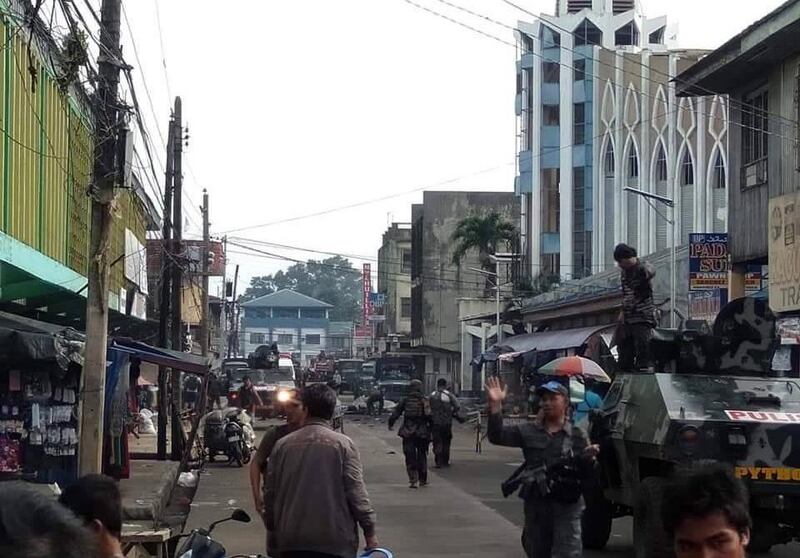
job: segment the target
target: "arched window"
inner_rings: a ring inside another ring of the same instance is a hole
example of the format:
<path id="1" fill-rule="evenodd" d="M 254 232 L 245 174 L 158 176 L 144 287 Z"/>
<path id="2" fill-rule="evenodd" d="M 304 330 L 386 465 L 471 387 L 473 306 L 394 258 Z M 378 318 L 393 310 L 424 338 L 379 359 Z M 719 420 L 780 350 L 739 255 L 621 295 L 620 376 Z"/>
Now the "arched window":
<path id="1" fill-rule="evenodd" d="M 573 33 L 575 41 L 575 46 L 594 45 L 602 46 L 603 32 L 596 26 L 588 20 L 584 20 L 578 26 Z"/>
<path id="2" fill-rule="evenodd" d="M 656 160 L 656 168 L 655 177 L 657 181 L 666 181 L 668 176 L 667 162 L 666 153 L 662 144 L 659 143 L 658 152 Z"/>
<path id="3" fill-rule="evenodd" d="M 617 217 L 615 205 L 615 152 L 613 143 L 609 135 L 607 142 L 603 158 L 603 197 L 604 207 L 603 216 L 605 227 L 602 239 L 602 243 L 605 253 L 604 259 L 606 264 L 613 265 L 613 252 L 615 244 L 615 221 Z"/>
<path id="4" fill-rule="evenodd" d="M 714 163 L 713 172 L 712 187 L 715 189 L 719 189 L 723 190 L 727 188 L 727 181 L 725 164 L 724 163 L 721 152 L 717 151 L 716 159 Z"/>
<path id="5" fill-rule="evenodd" d="M 613 178 L 615 170 L 615 160 L 613 144 L 609 141 L 606 148 L 604 159 L 604 174 L 606 178 Z"/>
<path id="6" fill-rule="evenodd" d="M 628 162 L 628 178 L 639 178 L 639 163 L 638 156 L 636 150 L 632 144 L 629 149 Z"/>
<path id="7" fill-rule="evenodd" d="M 694 168 L 691 154 L 688 148 L 685 151 L 680 170 L 680 177 L 681 185 L 685 186 L 694 184 Z"/>

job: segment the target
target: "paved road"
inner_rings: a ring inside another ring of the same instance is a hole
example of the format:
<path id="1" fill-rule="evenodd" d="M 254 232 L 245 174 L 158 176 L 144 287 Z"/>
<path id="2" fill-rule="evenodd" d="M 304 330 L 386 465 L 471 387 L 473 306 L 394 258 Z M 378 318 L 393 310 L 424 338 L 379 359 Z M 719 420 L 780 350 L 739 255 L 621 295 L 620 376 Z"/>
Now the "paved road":
<path id="1" fill-rule="evenodd" d="M 410 491 L 407 486 L 400 448 L 400 441 L 395 432 L 388 432 L 384 421 L 348 417 L 346 432 L 356 441 L 361 453 L 371 498 L 379 516 L 379 536 L 383 544 L 393 549 L 398 556 L 420 558 L 446 556 L 480 557 L 495 556 L 523 556 L 519 543 L 522 520 L 522 505 L 517 498 L 503 499 L 498 485 L 520 461 L 520 451 L 485 444 L 481 455 L 474 452 L 474 436 L 466 426 L 457 429 L 453 450 L 453 466 L 448 470 L 431 472 L 431 486 L 424 490 Z M 264 552 L 264 529 L 253 510 L 246 470 L 221 464 L 210 464 L 201 479 L 189 519 L 189 527 L 204 526 L 227 513 L 234 507 L 242 507 L 254 516 L 254 523 L 250 525 L 230 523 L 221 525 L 214 534 L 226 545 L 229 554 Z M 631 520 L 625 518 L 616 520 L 608 548 L 601 552 L 584 552 L 586 557 L 632 557 Z M 780 558 L 799 555 L 800 545 L 777 547 L 770 556 Z M 262 432 L 266 423 L 260 422 L 256 429 Z"/>

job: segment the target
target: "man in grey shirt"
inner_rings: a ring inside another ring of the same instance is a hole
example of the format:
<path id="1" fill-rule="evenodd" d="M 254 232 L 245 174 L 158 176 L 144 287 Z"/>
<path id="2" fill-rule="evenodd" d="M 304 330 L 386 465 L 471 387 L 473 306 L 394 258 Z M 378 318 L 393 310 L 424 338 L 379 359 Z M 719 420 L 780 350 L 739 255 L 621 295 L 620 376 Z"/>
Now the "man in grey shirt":
<path id="1" fill-rule="evenodd" d="M 303 390 L 301 398 L 308 415 L 303 427 L 278 441 L 269 460 L 265 489 L 265 512 L 267 527 L 275 536 L 275 542 L 281 558 L 351 558 L 357 554 L 359 542 L 358 527 L 362 528 L 367 548 L 376 548 L 378 544 L 376 533 L 376 515 L 370 503 L 363 479 L 362 467 L 358 451 L 350 438 L 331 429 L 329 425 L 337 404 L 336 392 L 324 384 L 311 384 Z"/>

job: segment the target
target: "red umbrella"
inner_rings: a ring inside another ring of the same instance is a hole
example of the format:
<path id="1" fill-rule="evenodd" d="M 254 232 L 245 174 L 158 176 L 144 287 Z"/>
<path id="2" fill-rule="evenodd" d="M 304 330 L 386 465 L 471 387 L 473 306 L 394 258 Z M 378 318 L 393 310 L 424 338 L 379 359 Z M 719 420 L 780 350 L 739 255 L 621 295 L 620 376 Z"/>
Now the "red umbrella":
<path id="1" fill-rule="evenodd" d="M 538 369 L 536 373 L 551 376 L 563 376 L 570 377 L 574 376 L 587 378 L 606 383 L 611 383 L 611 379 L 601 367 L 595 362 L 589 359 L 577 356 L 569 356 L 556 359 Z"/>

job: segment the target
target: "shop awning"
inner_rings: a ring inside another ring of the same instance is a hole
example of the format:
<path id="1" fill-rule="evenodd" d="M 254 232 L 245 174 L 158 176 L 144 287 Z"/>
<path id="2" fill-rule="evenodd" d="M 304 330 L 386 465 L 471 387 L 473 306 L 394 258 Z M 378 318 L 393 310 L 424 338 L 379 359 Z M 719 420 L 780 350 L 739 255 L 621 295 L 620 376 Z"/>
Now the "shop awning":
<path id="1" fill-rule="evenodd" d="M 57 362 L 63 369 L 67 369 L 70 362 L 82 363 L 82 352 L 85 339 L 83 334 L 73 329 L 36 320 L 0 311 L 0 361 L 7 362 L 19 362 L 42 361 Z"/>
<path id="2" fill-rule="evenodd" d="M 614 325 L 602 325 L 575 329 L 546 331 L 514 336 L 503 341 L 502 345 L 491 347 L 493 352 L 523 354 L 535 350 L 539 352 L 554 350 L 562 350 L 575 349 L 586 343 L 590 337 L 605 330 L 613 329 Z"/>
<path id="3" fill-rule="evenodd" d="M 138 358 L 143 361 L 195 374 L 204 375 L 209 371 L 211 364 L 211 358 L 162 348 L 158 348 L 136 341 L 128 339 L 114 339 L 109 348 L 127 353 Z"/>

